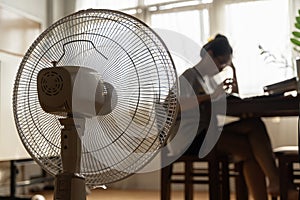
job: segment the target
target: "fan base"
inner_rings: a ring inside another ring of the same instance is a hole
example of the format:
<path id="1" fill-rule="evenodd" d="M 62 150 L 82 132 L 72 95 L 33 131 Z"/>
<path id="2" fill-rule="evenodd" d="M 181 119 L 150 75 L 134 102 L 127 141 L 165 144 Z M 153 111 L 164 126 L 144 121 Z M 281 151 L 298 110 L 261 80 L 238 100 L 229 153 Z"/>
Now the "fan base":
<path id="1" fill-rule="evenodd" d="M 56 176 L 55 183 L 54 200 L 86 200 L 85 180 L 84 177 L 80 176 L 79 174 L 71 173 L 61 173 Z"/>

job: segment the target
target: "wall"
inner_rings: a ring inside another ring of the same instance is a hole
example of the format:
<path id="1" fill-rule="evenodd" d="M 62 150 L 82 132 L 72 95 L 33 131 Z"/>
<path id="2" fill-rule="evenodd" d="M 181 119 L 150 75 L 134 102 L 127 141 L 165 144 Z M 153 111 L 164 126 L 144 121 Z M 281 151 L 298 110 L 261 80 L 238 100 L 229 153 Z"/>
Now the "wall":
<path id="1" fill-rule="evenodd" d="M 46 24 L 47 15 L 46 4 L 46 0 L 21 0 L 23 1 L 17 0 L 0 0 L 0 5 L 9 7 L 10 8 L 15 9 L 16 11 L 21 13 L 30 18 L 40 22 L 44 25 Z"/>
<path id="2" fill-rule="evenodd" d="M 8 160 L 13 158 L 17 159 L 18 158 L 29 157 L 17 135 L 15 126 L 13 121 L 12 104 L 12 97 L 13 85 L 17 69 L 23 54 L 25 53 L 34 38 L 31 38 L 33 32 L 29 33 L 25 31 L 33 20 L 34 28 L 37 30 L 46 26 L 46 19 L 47 15 L 46 8 L 46 0 L 0 0 L 0 5 L 3 14 L 1 20 L 4 20 L 8 17 L 7 12 L 13 16 L 8 20 L 10 21 L 0 22 L 2 27 L 1 31 L 2 39 L 8 40 L 6 41 L 1 40 L 1 44 L 0 61 L 1 61 L 0 72 L 1 78 L 0 83 L 1 89 L 0 114 L 2 119 L 0 125 L 0 141 L 2 148 L 4 147 L 3 143 L 11 146 L 9 148 L 1 149 L 0 156 L 2 160 Z M 9 193 L 9 177 L 10 175 L 9 162 L 1 161 L 0 164 L 0 192 L 1 196 Z M 15 33 L 18 28 L 23 30 L 19 33 Z M 18 19 L 25 17 L 21 21 Z M 22 23 L 22 26 L 21 26 L 17 23 Z M 11 39 L 16 37 L 16 40 Z M 15 141 L 11 143 L 12 139 Z"/>
<path id="3" fill-rule="evenodd" d="M 30 18 L 31 19 L 38 21 L 42 24 L 42 28 L 45 29 L 55 21 L 65 16 L 74 12 L 75 8 L 75 4 L 76 0 L 20 0 L 0 0 L 0 5 L 8 7 L 17 11 Z"/>

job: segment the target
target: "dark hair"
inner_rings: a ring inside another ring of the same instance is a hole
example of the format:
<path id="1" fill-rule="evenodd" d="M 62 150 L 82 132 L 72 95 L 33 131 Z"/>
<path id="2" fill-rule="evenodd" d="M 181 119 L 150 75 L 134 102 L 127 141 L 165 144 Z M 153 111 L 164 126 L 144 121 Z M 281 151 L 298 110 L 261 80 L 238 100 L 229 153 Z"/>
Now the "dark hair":
<path id="1" fill-rule="evenodd" d="M 233 51 L 226 36 L 219 34 L 217 34 L 214 39 L 207 43 L 203 46 L 200 52 L 200 56 L 203 57 L 206 55 L 207 51 L 211 50 L 212 51 L 214 56 L 224 56 L 231 55 Z"/>

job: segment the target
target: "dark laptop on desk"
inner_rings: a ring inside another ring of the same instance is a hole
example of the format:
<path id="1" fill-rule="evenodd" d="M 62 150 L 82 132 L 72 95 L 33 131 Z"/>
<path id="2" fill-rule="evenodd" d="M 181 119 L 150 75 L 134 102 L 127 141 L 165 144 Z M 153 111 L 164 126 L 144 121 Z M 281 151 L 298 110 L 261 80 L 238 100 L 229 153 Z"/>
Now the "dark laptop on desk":
<path id="1" fill-rule="evenodd" d="M 235 99 L 233 98 L 248 99 L 265 98 L 269 96 L 270 97 L 278 96 L 282 96 L 287 92 L 296 91 L 297 89 L 297 81 L 296 77 L 295 77 L 283 81 L 268 85 L 263 88 L 265 94 L 263 95 L 250 96 L 245 98 L 243 98 L 238 94 L 235 93 L 231 94 L 228 95 L 228 98 Z"/>
<path id="2" fill-rule="evenodd" d="M 279 82 L 274 84 L 268 85 L 263 88 L 265 93 L 269 94 L 270 95 L 278 95 L 282 94 L 282 95 L 286 92 L 293 91 L 297 90 L 297 81 L 295 76 L 294 78 L 288 79 L 281 82 Z"/>

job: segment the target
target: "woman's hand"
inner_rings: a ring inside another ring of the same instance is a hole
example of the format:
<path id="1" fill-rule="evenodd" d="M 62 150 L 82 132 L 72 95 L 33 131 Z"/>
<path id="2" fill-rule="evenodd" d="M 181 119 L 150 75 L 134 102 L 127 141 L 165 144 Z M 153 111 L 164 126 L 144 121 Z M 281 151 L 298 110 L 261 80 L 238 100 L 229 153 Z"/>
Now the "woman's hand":
<path id="1" fill-rule="evenodd" d="M 225 92 L 229 94 L 233 92 L 233 90 L 235 83 L 233 79 L 234 78 L 227 78 L 223 83 L 223 88 L 225 91 Z"/>

